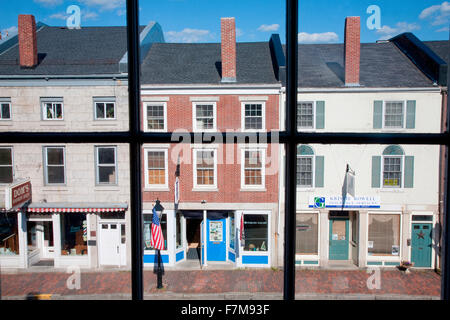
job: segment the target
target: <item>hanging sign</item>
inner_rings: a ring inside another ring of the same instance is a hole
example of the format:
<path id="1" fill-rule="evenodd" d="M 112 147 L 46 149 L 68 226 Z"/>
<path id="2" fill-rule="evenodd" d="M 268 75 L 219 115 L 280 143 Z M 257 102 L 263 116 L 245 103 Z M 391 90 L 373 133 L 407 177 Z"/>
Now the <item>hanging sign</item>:
<path id="1" fill-rule="evenodd" d="M 27 179 L 11 185 L 6 188 L 5 197 L 5 209 L 8 210 L 15 209 L 20 207 L 24 204 L 32 199 L 32 195 L 31 180 Z"/>

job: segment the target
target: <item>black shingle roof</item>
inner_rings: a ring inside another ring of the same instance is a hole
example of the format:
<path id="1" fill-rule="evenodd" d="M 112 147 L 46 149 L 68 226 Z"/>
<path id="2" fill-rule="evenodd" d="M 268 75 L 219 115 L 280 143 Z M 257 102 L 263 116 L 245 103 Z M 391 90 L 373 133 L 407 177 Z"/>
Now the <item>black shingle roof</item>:
<path id="1" fill-rule="evenodd" d="M 427 46 L 442 59 L 449 64 L 450 60 L 450 41 L 424 41 L 423 43 Z"/>
<path id="2" fill-rule="evenodd" d="M 415 87 L 433 87 L 433 82 L 422 73 L 393 43 L 387 42 L 380 43 L 361 43 L 360 81 L 360 85 L 364 87 L 382 88 Z M 299 87 L 308 88 L 340 88 L 345 86 L 344 75 L 344 44 L 301 44 L 298 48 L 298 60 L 299 66 L 298 79 Z"/>
<path id="3" fill-rule="evenodd" d="M 119 72 L 119 62 L 127 50 L 127 38 L 126 27 L 84 27 L 78 30 L 70 30 L 66 28 L 45 26 L 37 30 L 37 36 L 38 52 L 40 64 L 32 69 L 21 69 L 19 65 L 19 49 L 17 44 L 8 50 L 3 50 L 3 53 L 0 52 L 0 75 L 84 75 L 115 74 Z"/>
<path id="4" fill-rule="evenodd" d="M 141 80 L 142 84 L 221 84 L 221 43 L 189 44 L 161 43 L 155 43 L 143 63 Z M 269 42 L 256 42 L 252 43 L 237 43 L 237 60 L 236 64 L 237 74 L 236 84 L 269 84 L 278 83 L 274 72 L 269 45 Z"/>

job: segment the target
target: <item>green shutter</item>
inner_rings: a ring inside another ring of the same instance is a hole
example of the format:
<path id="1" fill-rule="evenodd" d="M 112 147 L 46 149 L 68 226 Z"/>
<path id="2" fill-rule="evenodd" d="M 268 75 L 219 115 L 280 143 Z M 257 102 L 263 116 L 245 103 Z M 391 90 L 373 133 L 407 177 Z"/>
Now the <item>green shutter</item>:
<path id="1" fill-rule="evenodd" d="M 325 101 L 316 101 L 316 129 L 324 129 L 325 123 Z"/>
<path id="2" fill-rule="evenodd" d="M 405 159 L 405 167 L 404 184 L 404 188 L 413 188 L 414 178 L 414 156 L 406 156 Z"/>
<path id="3" fill-rule="evenodd" d="M 409 129 L 414 129 L 415 127 L 415 121 L 416 105 L 416 101 L 414 100 L 410 100 L 412 101 L 407 101 L 406 116 L 406 128 Z"/>
<path id="4" fill-rule="evenodd" d="M 316 156 L 315 159 L 315 187 L 320 188 L 324 187 L 324 156 Z"/>
<path id="5" fill-rule="evenodd" d="M 383 101 L 374 101 L 373 123 L 373 128 L 376 129 L 381 129 L 382 127 L 382 117 Z"/>
<path id="6" fill-rule="evenodd" d="M 372 188 L 380 188 L 380 184 L 381 166 L 381 156 L 373 156 L 372 159 Z"/>

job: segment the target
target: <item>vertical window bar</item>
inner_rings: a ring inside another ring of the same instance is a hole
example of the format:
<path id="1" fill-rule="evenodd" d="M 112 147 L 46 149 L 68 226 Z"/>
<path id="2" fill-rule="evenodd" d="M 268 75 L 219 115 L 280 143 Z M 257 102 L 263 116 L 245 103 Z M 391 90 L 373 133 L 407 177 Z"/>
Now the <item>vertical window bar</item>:
<path id="1" fill-rule="evenodd" d="M 295 300 L 295 257 L 296 231 L 295 226 L 296 220 L 296 178 L 296 172 L 297 150 L 296 146 L 297 116 L 297 86 L 298 62 L 297 58 L 298 54 L 298 0 L 287 0 L 286 5 L 286 56 L 287 60 L 286 73 L 286 124 L 288 139 L 286 146 L 286 166 L 285 179 L 286 183 L 285 198 L 285 236 L 284 259 L 284 300 Z"/>
<path id="2" fill-rule="evenodd" d="M 127 19 L 128 63 L 129 107 L 129 129 L 131 137 L 130 142 L 130 192 L 131 236 L 131 263 L 132 300 L 143 300 L 143 230 L 142 225 L 141 178 L 140 174 L 141 170 L 141 160 L 140 121 L 140 54 L 139 23 L 139 0 L 127 0 Z"/>

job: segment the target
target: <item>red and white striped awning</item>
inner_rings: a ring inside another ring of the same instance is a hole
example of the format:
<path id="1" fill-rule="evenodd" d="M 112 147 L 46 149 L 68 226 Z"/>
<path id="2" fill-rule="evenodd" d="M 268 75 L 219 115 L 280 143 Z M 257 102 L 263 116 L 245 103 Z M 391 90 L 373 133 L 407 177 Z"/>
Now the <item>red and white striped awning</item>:
<path id="1" fill-rule="evenodd" d="M 127 210 L 124 208 L 28 208 L 27 211 L 29 213 L 106 213 L 123 212 Z"/>

